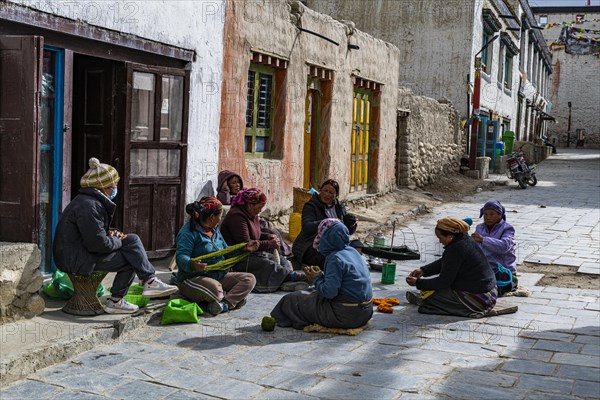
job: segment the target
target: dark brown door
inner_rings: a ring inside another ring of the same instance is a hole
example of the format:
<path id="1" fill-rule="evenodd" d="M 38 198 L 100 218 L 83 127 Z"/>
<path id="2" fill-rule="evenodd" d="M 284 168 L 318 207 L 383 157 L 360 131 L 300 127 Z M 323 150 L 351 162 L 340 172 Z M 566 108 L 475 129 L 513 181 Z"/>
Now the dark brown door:
<path id="1" fill-rule="evenodd" d="M 43 54 L 43 38 L 35 36 L 0 36 L 0 241 L 37 243 L 39 227 L 38 223 L 39 215 L 39 130 L 41 107 L 41 77 Z"/>
<path id="2" fill-rule="evenodd" d="M 101 163 L 106 163 L 115 167 L 122 176 L 123 171 L 122 158 L 123 136 L 119 134 L 119 126 L 123 126 L 124 113 L 119 113 L 119 95 L 126 96 L 119 91 L 119 71 L 124 76 L 124 70 L 119 68 L 121 64 L 114 61 L 99 58 L 80 55 L 74 55 L 73 111 L 72 150 L 72 173 L 71 198 L 75 197 L 78 193 L 80 177 L 89 169 L 88 160 L 92 157 L 98 158 Z M 118 207 L 112 225 L 116 227 L 121 227 L 122 215 L 122 198 L 117 197 Z M 123 190 L 121 183 L 118 190 Z"/>
<path id="3" fill-rule="evenodd" d="M 126 118 L 123 185 L 126 207 L 124 211 L 124 231 L 138 234 L 143 242 L 150 257 L 162 257 L 174 250 L 176 234 L 183 222 L 184 212 L 184 196 L 187 148 L 187 134 L 189 75 L 185 70 L 137 65 L 127 65 L 127 114 Z"/>
<path id="4" fill-rule="evenodd" d="M 88 160 L 92 157 L 98 158 L 100 162 L 110 164 L 112 160 L 113 122 L 113 97 L 112 93 L 113 77 L 113 62 L 97 58 L 75 55 L 74 62 L 73 111 L 73 142 L 72 197 L 76 196 L 80 178 L 88 170 Z"/>

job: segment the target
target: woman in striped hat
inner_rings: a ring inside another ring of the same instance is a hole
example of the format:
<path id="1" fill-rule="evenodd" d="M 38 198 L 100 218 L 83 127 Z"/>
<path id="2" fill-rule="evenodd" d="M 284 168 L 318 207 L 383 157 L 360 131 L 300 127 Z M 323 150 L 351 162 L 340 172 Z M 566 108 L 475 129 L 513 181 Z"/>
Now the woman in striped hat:
<path id="1" fill-rule="evenodd" d="M 405 280 L 408 284 L 428 293 L 427 297 L 411 291 L 407 291 L 406 296 L 410 303 L 418 305 L 420 313 L 465 316 L 476 317 L 492 310 L 495 305 L 497 297 L 496 279 L 494 273 L 480 247 L 468 234 L 470 226 L 463 220 L 451 216 L 438 220 L 434 233 L 444 247 L 444 251 L 441 258 L 410 273 Z"/>

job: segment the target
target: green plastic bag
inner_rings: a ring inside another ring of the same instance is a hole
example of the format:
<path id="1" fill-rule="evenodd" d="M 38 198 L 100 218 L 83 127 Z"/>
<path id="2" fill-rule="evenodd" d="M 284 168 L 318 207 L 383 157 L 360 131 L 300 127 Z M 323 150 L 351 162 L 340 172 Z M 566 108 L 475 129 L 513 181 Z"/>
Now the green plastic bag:
<path id="1" fill-rule="evenodd" d="M 203 315 L 203 310 L 199 307 L 197 303 L 193 303 L 183 299 L 173 299 L 168 302 L 162 316 L 161 325 L 165 325 L 175 323 L 197 323 L 199 320 L 199 315 Z"/>
<path id="2" fill-rule="evenodd" d="M 68 274 L 61 271 L 57 269 L 53 275 L 53 279 L 42 287 L 43 292 L 49 297 L 55 299 L 60 299 L 67 300 L 71 298 L 74 292 L 73 286 Z M 98 297 L 103 296 L 105 290 L 103 285 L 101 283 L 98 287 L 96 292 Z"/>

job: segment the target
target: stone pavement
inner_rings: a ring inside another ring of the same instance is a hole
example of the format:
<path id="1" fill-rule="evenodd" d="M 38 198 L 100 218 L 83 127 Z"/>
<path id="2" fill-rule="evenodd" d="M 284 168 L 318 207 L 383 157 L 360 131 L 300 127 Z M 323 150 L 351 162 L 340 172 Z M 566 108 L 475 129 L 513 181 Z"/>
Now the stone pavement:
<path id="1" fill-rule="evenodd" d="M 372 273 L 376 297 L 397 297 L 402 301 L 393 314 L 375 313 L 369 328 L 356 337 L 309 333 L 279 328 L 269 333 L 261 331 L 260 322 L 283 294 L 251 295 L 244 309 L 215 317 L 202 318 L 199 324 L 161 326 L 155 321 L 120 338 L 116 343 L 96 348 L 70 360 L 39 371 L 0 391 L 0 399 L 47 398 L 63 399 L 142 398 L 195 399 L 223 398 L 228 399 L 314 399 L 318 398 L 361 399 L 432 399 L 436 398 L 503 399 L 571 399 L 600 397 L 600 291 L 536 286 L 539 274 L 522 274 L 519 281 L 532 292 L 531 297 L 501 299 L 507 303 L 519 305 L 519 313 L 476 320 L 444 316 L 421 315 L 403 300 L 407 286 L 403 278 L 411 269 L 435 259 L 442 251 L 432 234 L 436 219 L 443 215 L 471 216 L 477 224 L 478 208 L 491 196 L 501 200 L 509 211 L 507 220 L 516 226 L 520 260 L 537 260 L 598 269 L 599 223 L 598 165 L 600 152 L 587 150 L 567 151 L 559 149 L 560 153 L 539 165 L 539 186 L 522 191 L 514 184 L 468 198 L 461 204 L 446 204 L 414 222 L 399 228 L 395 241 L 422 250 L 422 261 L 397 262 L 396 284 L 382 286 L 380 273 Z"/>

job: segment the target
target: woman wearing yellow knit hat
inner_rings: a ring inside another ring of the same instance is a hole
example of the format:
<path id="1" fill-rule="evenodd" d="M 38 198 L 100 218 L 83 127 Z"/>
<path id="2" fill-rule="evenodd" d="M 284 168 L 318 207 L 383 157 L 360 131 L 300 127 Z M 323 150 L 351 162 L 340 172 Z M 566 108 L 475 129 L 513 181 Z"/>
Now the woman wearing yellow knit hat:
<path id="1" fill-rule="evenodd" d="M 144 287 L 143 296 L 151 298 L 167 296 L 177 291 L 177 287 L 165 284 L 155 277 L 155 269 L 149 261 L 140 238 L 134 234 L 126 234 L 109 227 L 117 205 L 113 202 L 117 194 L 117 186 L 120 178 L 115 168 L 107 164 L 103 164 L 96 158 L 90 158 L 89 163 L 90 169 L 81 177 L 79 193 L 64 210 L 57 224 L 53 246 L 53 253 L 56 264 L 61 271 L 83 275 L 90 275 L 96 271 L 117 272 L 112 287 L 111 295 L 104 310 L 109 313 L 132 313 L 138 310 L 138 306 L 128 303 L 124 297 L 136 274 Z"/>
<path id="2" fill-rule="evenodd" d="M 444 248 L 444 252 L 441 258 L 410 273 L 406 279 L 407 283 L 423 291 L 434 291 L 425 298 L 418 293 L 407 291 L 406 296 L 408 301 L 419 306 L 419 312 L 429 314 L 436 314 L 466 316 L 472 317 L 484 314 L 495 306 L 497 296 L 496 281 L 495 276 L 484 254 L 479 246 L 468 234 L 470 226 L 463 220 L 452 217 L 446 217 L 437 221 L 435 234 Z"/>

